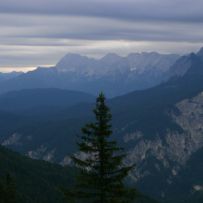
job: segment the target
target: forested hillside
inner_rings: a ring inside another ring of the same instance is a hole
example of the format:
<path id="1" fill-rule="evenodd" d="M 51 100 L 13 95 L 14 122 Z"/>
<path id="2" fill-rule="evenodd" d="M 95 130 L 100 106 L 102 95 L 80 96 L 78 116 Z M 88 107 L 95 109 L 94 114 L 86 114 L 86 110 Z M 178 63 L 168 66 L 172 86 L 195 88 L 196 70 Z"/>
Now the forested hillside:
<path id="1" fill-rule="evenodd" d="M 47 162 L 43 161 L 32 160 L 32 159 L 22 156 L 17 153 L 8 150 L 0 146 L 0 189 L 1 189 L 0 193 L 1 195 L 0 200 L 5 193 L 1 191 L 3 191 L 6 186 L 6 176 L 9 174 L 14 184 L 13 190 L 16 191 L 16 199 L 15 203 L 64 203 L 64 197 L 62 191 L 61 193 L 62 188 L 66 188 L 72 184 L 72 178 L 73 170 L 68 168 L 64 168 L 58 165 L 51 164 Z"/>

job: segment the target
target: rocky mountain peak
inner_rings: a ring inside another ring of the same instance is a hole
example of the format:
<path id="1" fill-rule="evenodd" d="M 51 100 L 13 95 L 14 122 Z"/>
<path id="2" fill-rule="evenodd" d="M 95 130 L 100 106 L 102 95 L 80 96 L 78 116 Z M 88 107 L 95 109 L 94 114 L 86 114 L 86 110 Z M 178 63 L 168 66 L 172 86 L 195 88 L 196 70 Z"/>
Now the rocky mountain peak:
<path id="1" fill-rule="evenodd" d="M 101 58 L 101 61 L 106 63 L 110 63 L 111 64 L 117 61 L 121 60 L 122 57 L 114 53 L 110 53 Z"/>
<path id="2" fill-rule="evenodd" d="M 79 72 L 84 69 L 96 60 L 94 59 L 86 57 L 88 56 L 83 56 L 79 54 L 70 53 L 66 55 L 56 64 L 56 66 L 57 70 L 61 72 Z"/>

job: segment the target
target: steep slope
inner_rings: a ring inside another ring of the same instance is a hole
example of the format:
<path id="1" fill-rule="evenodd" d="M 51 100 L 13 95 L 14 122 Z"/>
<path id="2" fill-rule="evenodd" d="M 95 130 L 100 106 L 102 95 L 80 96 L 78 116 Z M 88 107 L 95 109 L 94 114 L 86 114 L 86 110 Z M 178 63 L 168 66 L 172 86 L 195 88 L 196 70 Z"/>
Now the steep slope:
<path id="1" fill-rule="evenodd" d="M 64 197 L 62 190 L 71 187 L 74 183 L 73 177 L 76 173 L 75 169 L 71 168 L 63 167 L 55 164 L 51 164 L 47 162 L 33 160 L 6 149 L 0 146 L 0 195 L 5 195 L 1 193 L 1 188 L 5 186 L 7 173 L 11 176 L 12 180 L 14 183 L 16 191 L 17 203 L 34 203 L 38 202 L 49 203 L 63 203 L 67 202 Z M 156 203 L 158 202 L 142 194 L 142 196 L 136 199 L 135 203 Z M 2 199 L 2 196 L 0 196 L 0 203 Z"/>
<path id="2" fill-rule="evenodd" d="M 100 59 L 96 59 L 90 58 L 76 54 L 68 54 L 61 59 L 56 65 L 55 67 L 49 68 L 39 68 L 9 80 L 0 83 L 0 93 L 4 93 L 9 91 L 34 88 L 59 88 L 82 91 L 97 95 L 99 91 L 103 90 L 110 97 L 123 94 L 138 89 L 144 89 L 158 84 L 168 78 L 167 71 L 174 62 L 178 59 L 178 55 L 171 54 L 167 55 L 155 53 L 141 53 L 139 54 L 131 54 L 126 57 L 121 57 L 115 54 L 109 54 Z"/>
<path id="3" fill-rule="evenodd" d="M 138 166 L 133 175 L 136 182 L 143 191 L 147 191 L 164 201 L 173 196 L 173 202 L 176 200 L 177 196 L 170 191 L 174 189 L 170 185 L 176 185 L 177 177 L 182 174 L 186 166 L 187 162 L 197 151 L 203 147 L 203 131 L 202 127 L 203 101 L 203 64 L 202 60 L 199 56 L 192 54 L 189 58 L 191 65 L 187 71 L 182 77 L 176 78 L 160 86 L 144 91 L 130 94 L 124 97 L 118 98 L 113 101 L 112 109 L 116 112 L 115 116 L 120 118 L 117 125 L 124 127 L 117 132 L 122 136 L 124 135 L 124 141 L 129 149 L 129 156 L 127 162 L 136 162 Z M 182 197 L 179 197 L 179 202 L 192 198 L 186 195 L 188 194 L 192 195 L 194 191 L 194 187 L 186 188 L 184 186 L 187 180 L 182 178 L 179 187 L 185 188 L 181 191 Z M 126 111 L 120 110 L 127 106 Z M 193 182 L 197 181 L 194 176 Z M 120 108 L 114 109 L 116 105 Z M 153 187 L 156 182 L 156 188 Z"/>
<path id="4" fill-rule="evenodd" d="M 20 155 L 16 153 L 10 151 L 4 148 L 0 147 L 0 178 L 1 176 L 0 184 L 4 183 L 5 176 L 9 173 L 15 182 L 17 193 L 17 202 L 22 203 L 34 203 L 38 202 L 51 203 L 61 203 L 65 202 L 63 195 L 60 191 L 60 188 L 70 186 L 73 181 L 72 176 L 73 172 L 71 169 L 65 168 L 60 167 L 60 166 L 41 161 L 36 161 Z"/>
<path id="5" fill-rule="evenodd" d="M 135 124 L 132 125 L 139 130 L 144 122 L 142 122 L 142 118 L 150 120 L 157 123 L 168 117 L 163 115 L 162 119 L 159 117 L 155 120 L 153 116 L 161 116 L 162 112 L 166 115 L 167 108 L 168 110 L 172 107 L 178 102 L 186 98 L 194 97 L 203 90 L 203 84 L 202 80 L 203 74 L 203 63 L 201 59 L 192 53 L 189 57 L 191 62 L 190 68 L 185 75 L 181 77 L 177 77 L 172 79 L 167 82 L 153 88 L 148 89 L 143 91 L 137 91 L 111 100 L 110 103 L 113 112 L 115 117 L 117 117 L 116 122 L 123 125 L 127 124 L 131 121 L 135 120 Z M 145 126 L 141 129 L 144 130 Z M 152 124 L 148 126 L 153 126 Z M 159 126 L 155 126 L 156 128 Z M 160 127 L 163 128 L 163 126 Z"/>
<path id="6" fill-rule="evenodd" d="M 190 203 L 192 202 L 197 203 L 201 203 L 203 200 L 203 175 L 202 170 L 203 172 L 203 163 L 202 159 L 203 153 L 203 147 L 202 147 L 194 153 L 189 159 L 186 163 L 180 174 L 175 177 L 175 179 L 169 187 L 167 195 L 169 198 L 168 202 L 186 203 Z"/>

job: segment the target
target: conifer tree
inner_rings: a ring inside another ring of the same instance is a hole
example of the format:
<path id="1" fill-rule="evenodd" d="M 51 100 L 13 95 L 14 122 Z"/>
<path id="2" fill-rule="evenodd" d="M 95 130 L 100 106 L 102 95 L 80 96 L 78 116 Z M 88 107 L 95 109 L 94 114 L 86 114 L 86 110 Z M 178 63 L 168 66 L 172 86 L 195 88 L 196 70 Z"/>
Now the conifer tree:
<path id="1" fill-rule="evenodd" d="M 136 190 L 134 189 L 127 188 L 124 183 L 124 179 L 127 177 L 129 172 L 134 166 L 126 166 L 123 164 L 123 160 L 127 154 L 124 153 L 122 148 L 118 147 L 116 141 L 111 139 L 112 132 L 111 127 L 112 129 L 111 122 L 112 116 L 109 109 L 105 103 L 105 96 L 101 92 L 96 101 L 96 107 L 93 112 L 94 112 L 96 121 L 92 123 L 87 124 L 82 130 L 82 134 L 80 142 L 78 144 L 80 152 L 76 155 L 72 156 L 72 159 L 76 168 L 78 169 L 78 174 L 76 178 L 76 184 L 71 190 L 65 191 L 70 203 L 70 198 L 74 202 L 103 203 L 127 203 L 132 201 L 136 196 Z"/>

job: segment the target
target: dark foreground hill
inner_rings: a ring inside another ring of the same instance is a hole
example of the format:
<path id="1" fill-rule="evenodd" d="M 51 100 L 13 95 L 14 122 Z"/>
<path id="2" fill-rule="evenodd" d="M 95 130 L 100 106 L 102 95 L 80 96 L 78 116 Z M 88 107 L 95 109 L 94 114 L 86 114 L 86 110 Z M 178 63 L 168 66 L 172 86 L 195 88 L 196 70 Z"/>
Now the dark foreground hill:
<path id="1" fill-rule="evenodd" d="M 63 203 L 67 202 L 64 197 L 62 190 L 71 187 L 74 181 L 73 177 L 76 173 L 73 168 L 62 167 L 58 165 L 49 163 L 44 161 L 34 160 L 23 156 L 2 147 L 0 147 L 0 201 L 1 203 L 4 195 L 6 195 L 2 191 L 6 184 L 6 177 L 8 174 L 12 178 L 13 186 L 11 191 L 15 190 L 16 194 L 16 199 L 15 203 Z M 157 202 L 143 195 L 134 202 L 137 203 L 157 203 Z M 9 194 L 12 196 L 12 193 Z"/>
<path id="2" fill-rule="evenodd" d="M 61 188 L 70 186 L 73 182 L 72 176 L 73 172 L 71 169 L 61 167 L 61 166 L 48 163 L 49 162 L 33 160 L 29 158 L 22 156 L 17 153 L 8 150 L 0 146 L 0 181 L 1 185 L 4 185 L 6 175 L 9 173 L 13 180 L 16 186 L 17 194 L 17 202 L 22 203 L 61 203 L 65 202 L 63 196 L 61 192 Z"/>

